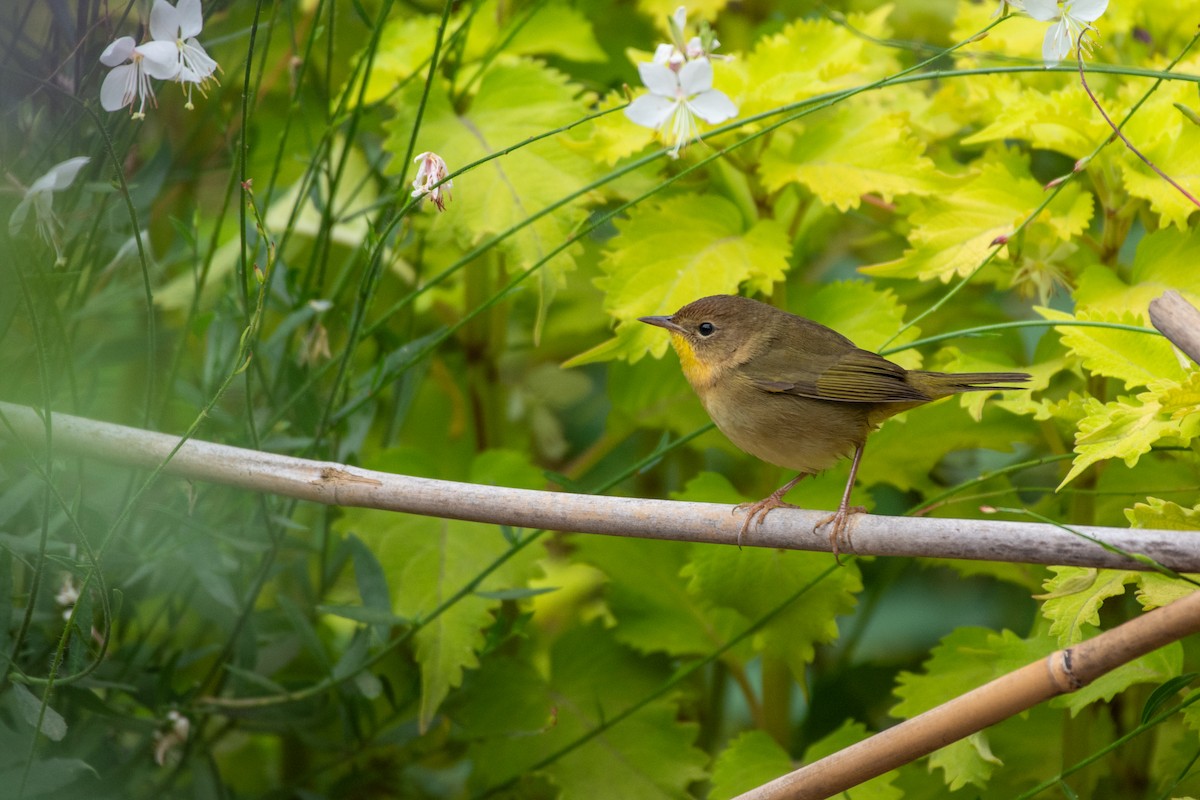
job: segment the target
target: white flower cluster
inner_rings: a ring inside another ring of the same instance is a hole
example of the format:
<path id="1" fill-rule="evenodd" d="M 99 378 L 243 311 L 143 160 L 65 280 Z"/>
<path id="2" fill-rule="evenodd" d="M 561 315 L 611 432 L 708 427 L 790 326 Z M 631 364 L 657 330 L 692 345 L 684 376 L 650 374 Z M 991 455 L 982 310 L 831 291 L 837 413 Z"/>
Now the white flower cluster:
<path id="1" fill-rule="evenodd" d="M 737 115 L 738 110 L 728 96 L 713 87 L 713 71 L 711 63 L 713 52 L 719 45 L 707 23 L 702 23 L 700 35 L 685 40 L 686 8 L 682 6 L 667 20 L 673 42 L 660 44 L 656 49 L 652 62 L 643 62 L 638 65 L 639 74 L 649 93 L 634 99 L 625 109 L 625 116 L 638 125 L 665 132 L 665 138 L 672 147 L 670 155 L 676 158 L 684 145 L 699 137 L 696 116 L 711 124 L 720 123 Z"/>
<path id="2" fill-rule="evenodd" d="M 139 45 L 132 37 L 124 36 L 117 39 L 106 48 L 100 58 L 101 63 L 112 68 L 104 80 L 101 89 L 101 106 L 108 111 L 117 111 L 138 102 L 133 118 L 142 120 L 147 100 L 154 107 L 157 103 L 151 78 L 179 83 L 184 87 L 187 97 L 186 108 L 193 109 L 191 93 L 193 85 L 203 94 L 209 81 L 216 81 L 215 72 L 220 68 L 195 38 L 202 30 L 203 20 L 200 0 L 178 0 L 176 7 L 166 0 L 155 0 L 151 10 L 149 28 L 150 40 Z"/>
<path id="3" fill-rule="evenodd" d="M 1108 0 L 1018 0 L 1001 0 L 997 15 L 1010 9 L 1016 12 L 1022 12 L 1039 21 L 1051 23 L 1043 43 L 1043 58 L 1047 67 L 1056 65 L 1078 47 L 1083 54 L 1090 54 L 1091 43 L 1087 34 L 1097 32 L 1092 24 L 1107 10 Z"/>

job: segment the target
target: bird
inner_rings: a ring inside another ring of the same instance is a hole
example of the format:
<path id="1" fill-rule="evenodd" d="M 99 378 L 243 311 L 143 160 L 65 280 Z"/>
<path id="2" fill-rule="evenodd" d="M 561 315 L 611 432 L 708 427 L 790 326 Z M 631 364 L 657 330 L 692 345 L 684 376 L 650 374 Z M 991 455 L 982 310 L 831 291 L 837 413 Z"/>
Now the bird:
<path id="1" fill-rule="evenodd" d="M 747 515 L 736 539 L 739 547 L 755 519 L 760 527 L 769 512 L 780 507 L 797 508 L 782 499 L 801 479 L 827 469 L 844 457 L 852 457 L 849 477 L 837 511 L 814 526 L 814 533 L 831 524 L 829 539 L 832 552 L 839 561 L 842 547 L 851 548 L 847 522 L 866 508 L 850 506 L 850 498 L 868 435 L 889 417 L 938 399 L 968 391 L 1010 390 L 1031 377 L 1019 372 L 945 373 L 907 369 L 875 353 L 857 347 L 851 340 L 827 326 L 753 299 L 734 295 L 713 295 L 690 302 L 670 316 L 641 316 L 638 321 L 667 330 L 686 378 L 714 423 L 732 443 L 748 454 L 798 474 L 766 498 L 734 507 Z"/>

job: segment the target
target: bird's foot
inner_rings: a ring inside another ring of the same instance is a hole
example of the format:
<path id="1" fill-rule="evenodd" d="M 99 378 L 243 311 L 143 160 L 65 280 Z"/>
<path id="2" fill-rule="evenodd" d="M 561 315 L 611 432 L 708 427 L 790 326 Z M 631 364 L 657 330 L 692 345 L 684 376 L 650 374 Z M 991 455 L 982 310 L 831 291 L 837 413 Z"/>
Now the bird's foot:
<path id="1" fill-rule="evenodd" d="M 841 565 L 840 556 L 842 546 L 852 551 L 852 544 L 848 525 L 851 515 L 867 513 L 867 508 L 860 506 L 851 507 L 843 503 L 835 513 L 817 523 L 813 529 L 814 534 L 824 527 L 831 524 L 833 528 L 830 534 L 830 542 L 832 551 L 838 564 Z"/>
<path id="2" fill-rule="evenodd" d="M 742 511 L 748 512 L 746 518 L 737 536 L 737 545 L 741 547 L 743 538 L 747 533 L 751 523 L 757 519 L 757 524 L 761 526 L 767 515 L 771 510 L 778 508 L 801 508 L 798 506 L 785 502 L 781 498 L 781 493 L 777 492 L 764 499 L 753 503 L 743 503 L 734 507 L 733 514 Z"/>

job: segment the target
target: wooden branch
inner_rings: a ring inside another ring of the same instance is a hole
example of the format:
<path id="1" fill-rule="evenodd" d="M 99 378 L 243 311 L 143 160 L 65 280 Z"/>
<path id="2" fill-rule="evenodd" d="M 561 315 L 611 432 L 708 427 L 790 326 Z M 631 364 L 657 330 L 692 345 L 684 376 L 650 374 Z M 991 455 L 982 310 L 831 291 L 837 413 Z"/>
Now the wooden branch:
<path id="1" fill-rule="evenodd" d="M 544 492 L 417 478 L 191 440 L 185 443 L 166 468 L 166 472 L 186 479 L 212 482 L 326 504 L 373 508 L 528 528 L 734 545 L 743 519 L 727 505 Z M 916 556 L 1144 570 L 1146 565 L 1116 554 L 1056 526 L 1020 522 L 854 515 L 851 525 L 853 547 L 842 552 L 891 556 Z M 165 461 L 179 437 L 60 414 L 53 415 L 53 442 L 56 453 L 73 453 L 123 465 L 151 469 Z M 1200 572 L 1200 532 L 1141 530 L 1079 526 L 1073 529 L 1129 552 L 1143 554 L 1179 572 Z M 752 526 L 743 545 L 829 552 L 828 532 L 812 530 L 829 512 L 783 509 L 773 511 L 762 526 Z M 33 409 L 0 402 L 0 436 L 19 437 L 30 450 L 40 447 L 45 438 L 43 421 Z"/>
<path id="2" fill-rule="evenodd" d="M 1028 709 L 1055 696 L 1075 691 L 1115 668 L 1167 644 L 1200 631 L 1200 591 L 1134 619 L 1068 649 L 1061 650 L 847 748 L 738 796 L 735 800 L 805 800 L 830 797 Z"/>
<path id="3" fill-rule="evenodd" d="M 1149 303 L 1149 313 L 1152 324 L 1196 363 L 1200 363 L 1200 312 L 1175 290 L 1169 290 Z"/>

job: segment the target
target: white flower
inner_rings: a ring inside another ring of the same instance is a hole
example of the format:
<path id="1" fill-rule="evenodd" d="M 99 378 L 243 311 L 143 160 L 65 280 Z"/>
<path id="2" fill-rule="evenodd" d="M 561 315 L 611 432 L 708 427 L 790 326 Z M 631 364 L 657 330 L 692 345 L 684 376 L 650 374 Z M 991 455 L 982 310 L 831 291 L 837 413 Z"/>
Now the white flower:
<path id="1" fill-rule="evenodd" d="M 135 98 L 140 101 L 137 110 L 132 112 L 133 119 L 144 119 L 144 108 L 148 98 L 152 106 L 157 106 L 156 98 L 150 80 L 149 69 L 159 72 L 172 69 L 172 62 L 148 64 L 145 54 L 137 47 L 134 38 L 126 36 L 119 38 L 110 44 L 100 56 L 101 63 L 112 68 L 103 81 L 100 94 L 102 107 L 107 111 L 116 111 L 133 104 Z"/>
<path id="2" fill-rule="evenodd" d="M 64 609 L 62 613 L 64 620 L 69 620 L 74 606 L 78 601 L 80 597 L 80 589 L 74 584 L 73 577 L 68 573 L 63 573 L 62 580 L 59 590 L 55 596 L 56 603 Z"/>
<path id="3" fill-rule="evenodd" d="M 999 0 L 998 6 L 991 16 L 993 18 L 1006 15 L 1010 12 L 1015 13 L 1020 12 L 1024 10 L 1024 0 Z"/>
<path id="4" fill-rule="evenodd" d="M 446 162 L 434 152 L 426 152 L 417 156 L 414 161 L 420 164 L 417 174 L 412 184 L 413 188 L 411 196 L 415 198 L 426 194 L 429 199 L 440 211 L 444 211 L 446 201 L 451 199 L 450 191 L 453 187 L 453 180 L 444 180 L 449 173 Z"/>
<path id="5" fill-rule="evenodd" d="M 61 250 L 58 240 L 58 229 L 62 226 L 52 209 L 53 193 L 66 189 L 73 183 L 79 172 L 90 161 L 90 157 L 76 157 L 57 164 L 40 177 L 28 188 L 9 218 L 9 234 L 15 237 L 23 227 L 31 205 L 35 213 L 37 231 L 44 240 L 54 245 L 59 263 L 63 261 Z"/>
<path id="6" fill-rule="evenodd" d="M 160 730 L 155 733 L 154 759 L 158 765 L 164 766 L 170 752 L 181 747 L 187 741 L 190 731 L 190 720 L 175 710 L 170 710 L 167 715 L 168 728 L 165 732 Z"/>
<path id="7" fill-rule="evenodd" d="M 704 57 L 685 63 L 676 71 L 661 63 L 645 62 L 638 65 L 639 73 L 650 93 L 634 99 L 625 110 L 626 117 L 638 125 L 659 130 L 669 127 L 667 139 L 674 146 L 670 154 L 676 158 L 680 149 L 699 135 L 695 120 L 697 116 L 711 124 L 720 123 L 737 115 L 737 108 L 723 92 L 712 88 L 713 74 L 711 63 Z"/>
<path id="8" fill-rule="evenodd" d="M 1046 66 L 1053 66 L 1069 55 L 1077 45 L 1085 54 L 1090 52 L 1090 45 L 1086 33 L 1097 30 L 1091 24 L 1103 14 L 1107 7 L 1109 0 L 1066 0 L 1060 4 L 1054 0 L 1024 0 L 1026 14 L 1040 21 L 1053 23 L 1046 34 L 1043 46 L 1043 55 Z"/>
<path id="9" fill-rule="evenodd" d="M 196 84 L 202 93 L 209 80 L 215 81 L 214 73 L 220 67 L 194 38 L 202 31 L 203 20 L 200 0 L 180 0 L 175 7 L 165 0 L 155 0 L 150 15 L 150 31 L 152 40 L 139 48 L 147 61 L 146 70 L 153 78 L 180 82 L 187 85 L 187 108 L 192 110 L 191 85 Z"/>

